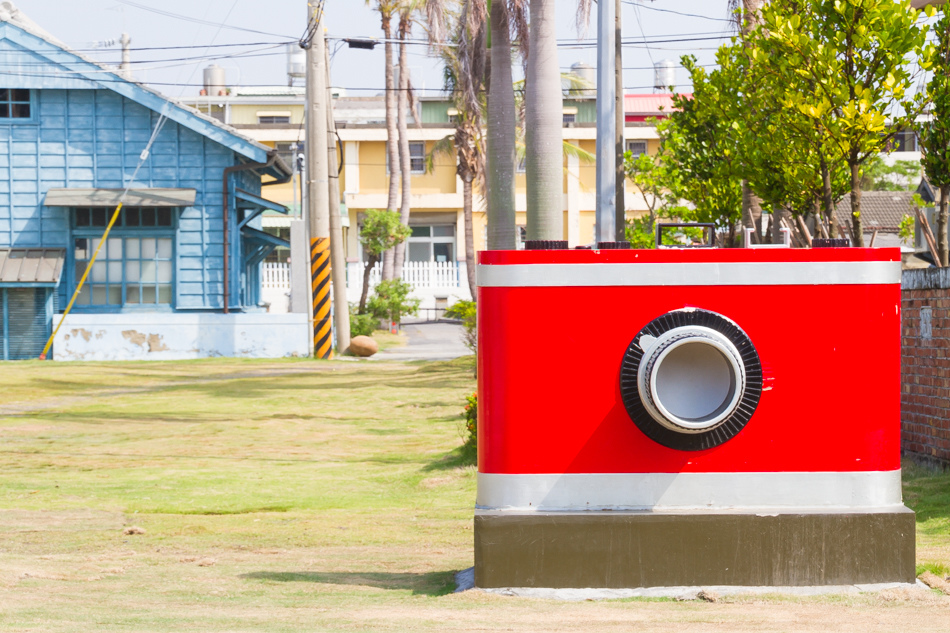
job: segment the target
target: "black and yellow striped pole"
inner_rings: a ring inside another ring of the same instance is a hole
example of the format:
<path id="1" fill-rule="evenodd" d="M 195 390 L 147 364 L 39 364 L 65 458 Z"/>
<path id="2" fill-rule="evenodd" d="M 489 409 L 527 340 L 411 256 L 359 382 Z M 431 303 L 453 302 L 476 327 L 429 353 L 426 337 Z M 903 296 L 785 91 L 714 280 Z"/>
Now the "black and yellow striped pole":
<path id="1" fill-rule="evenodd" d="M 330 261 L 329 238 L 311 238 L 311 276 L 312 290 L 314 354 L 316 358 L 325 359 L 333 359 L 333 351 L 331 311 L 331 270 Z"/>

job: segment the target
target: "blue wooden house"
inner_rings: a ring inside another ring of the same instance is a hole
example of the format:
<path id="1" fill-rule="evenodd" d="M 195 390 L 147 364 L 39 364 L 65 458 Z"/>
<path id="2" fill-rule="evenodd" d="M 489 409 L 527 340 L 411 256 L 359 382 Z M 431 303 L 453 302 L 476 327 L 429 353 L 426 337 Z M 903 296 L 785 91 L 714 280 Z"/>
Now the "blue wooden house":
<path id="1" fill-rule="evenodd" d="M 276 356 L 307 353 L 307 324 L 301 315 L 267 315 L 260 307 L 260 262 L 274 247 L 287 244 L 260 230 L 260 213 L 267 209 L 286 213 L 285 208 L 262 197 L 262 187 L 289 179 L 290 171 L 273 150 L 204 115 L 72 51 L 8 3 L 0 4 L 0 301 L 2 305 L 2 359 L 35 358 L 73 292 L 103 234 L 110 215 L 124 194 L 124 207 L 53 347 L 55 359 L 179 358 L 212 355 Z M 266 331 L 277 331 L 277 342 Z"/>

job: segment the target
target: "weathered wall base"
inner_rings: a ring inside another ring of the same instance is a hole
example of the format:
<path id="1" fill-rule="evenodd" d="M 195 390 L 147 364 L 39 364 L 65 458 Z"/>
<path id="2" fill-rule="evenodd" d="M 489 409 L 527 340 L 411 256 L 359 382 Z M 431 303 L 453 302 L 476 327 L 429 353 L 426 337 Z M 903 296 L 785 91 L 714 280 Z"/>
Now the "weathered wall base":
<path id="1" fill-rule="evenodd" d="M 915 513 L 902 506 L 878 512 L 807 512 L 761 515 L 750 512 L 690 512 L 674 513 L 612 512 L 608 513 L 475 511 L 475 583 L 477 587 L 620 588 L 719 585 L 750 586 L 803 586 L 911 582 L 915 580 Z"/>
<path id="2" fill-rule="evenodd" d="M 127 313 L 123 314 L 69 314 L 53 342 L 53 360 L 175 360 L 214 357 L 278 358 L 308 355 L 309 326 L 307 314 L 234 313 L 230 314 L 200 313 Z M 54 319 L 54 328 L 62 317 L 58 314 Z"/>

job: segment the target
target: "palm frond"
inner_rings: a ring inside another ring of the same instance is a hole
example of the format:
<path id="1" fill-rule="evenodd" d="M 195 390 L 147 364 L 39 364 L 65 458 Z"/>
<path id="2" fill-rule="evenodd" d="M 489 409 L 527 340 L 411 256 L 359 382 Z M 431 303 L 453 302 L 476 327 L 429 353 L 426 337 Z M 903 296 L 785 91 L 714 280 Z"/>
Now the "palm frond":
<path id="1" fill-rule="evenodd" d="M 592 164 L 596 162 L 596 158 L 595 155 L 568 141 L 563 141 L 563 152 L 565 156 L 578 158 L 583 164 Z"/>
<path id="2" fill-rule="evenodd" d="M 575 27 L 578 37 L 582 39 L 586 37 L 589 26 L 591 9 L 593 4 L 592 0 L 578 0 L 576 16 L 575 17 Z M 612 1 L 610 0 L 600 0 L 603 1 Z"/>

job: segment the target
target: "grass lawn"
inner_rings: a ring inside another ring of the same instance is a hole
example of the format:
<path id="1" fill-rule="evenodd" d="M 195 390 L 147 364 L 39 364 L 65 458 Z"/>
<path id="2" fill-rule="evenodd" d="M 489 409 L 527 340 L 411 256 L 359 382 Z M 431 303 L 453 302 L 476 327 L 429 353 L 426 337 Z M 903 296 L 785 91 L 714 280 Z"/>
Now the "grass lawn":
<path id="1" fill-rule="evenodd" d="M 215 359 L 164 363 L 0 363 L 0 631 L 466 631 L 687 630 L 885 630 L 946 631 L 950 616 L 950 597 L 902 594 L 812 598 L 741 598 L 717 602 L 624 601 L 565 603 L 475 593 L 452 594 L 454 572 L 472 566 L 472 513 L 476 472 L 459 453 L 463 396 L 474 388 L 471 357 L 449 362 L 420 364 Z M 919 563 L 936 572 L 950 564 L 950 476 L 911 469 L 906 487 L 907 502 L 918 511 Z"/>

